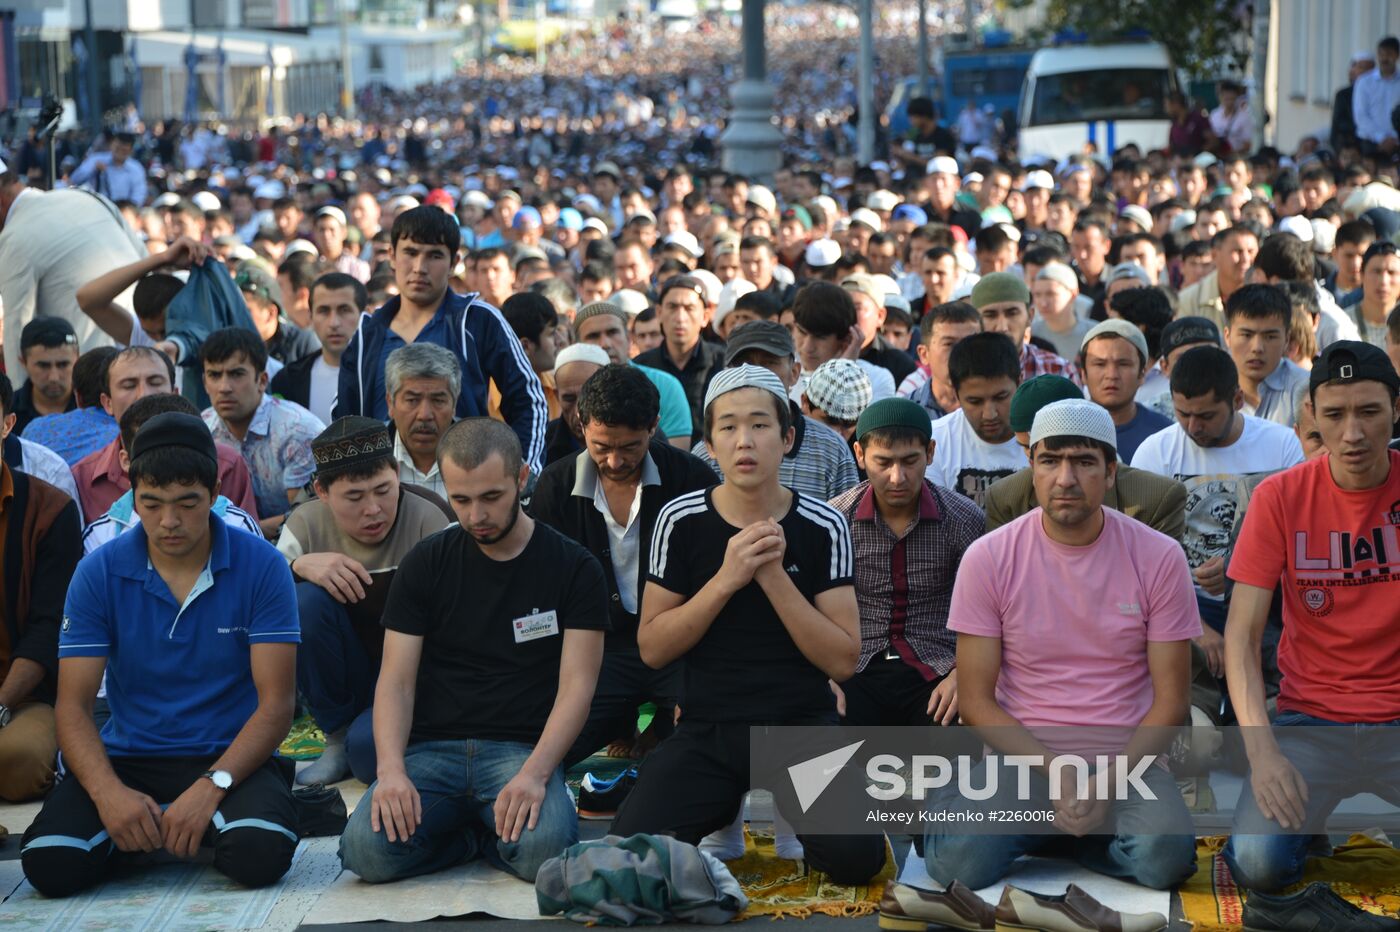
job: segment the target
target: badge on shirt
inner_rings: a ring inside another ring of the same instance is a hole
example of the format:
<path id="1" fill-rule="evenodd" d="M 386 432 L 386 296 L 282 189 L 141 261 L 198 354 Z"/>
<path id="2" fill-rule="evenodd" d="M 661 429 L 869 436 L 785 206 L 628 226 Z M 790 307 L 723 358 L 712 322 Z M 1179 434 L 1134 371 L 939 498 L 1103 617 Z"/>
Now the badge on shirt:
<path id="1" fill-rule="evenodd" d="M 557 612 L 553 610 L 542 612 L 536 612 L 513 620 L 514 638 L 516 643 L 524 643 L 559 634 Z"/>

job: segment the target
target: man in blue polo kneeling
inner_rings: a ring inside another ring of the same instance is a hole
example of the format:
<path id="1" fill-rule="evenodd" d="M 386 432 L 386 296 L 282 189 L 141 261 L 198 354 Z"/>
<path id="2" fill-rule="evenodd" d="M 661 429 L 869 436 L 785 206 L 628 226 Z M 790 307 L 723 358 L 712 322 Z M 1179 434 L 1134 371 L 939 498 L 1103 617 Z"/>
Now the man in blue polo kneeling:
<path id="1" fill-rule="evenodd" d="M 274 883 L 288 870 L 298 840 L 289 774 L 273 757 L 289 728 L 295 704 L 295 659 L 299 633 L 296 595 L 286 562 L 271 545 L 249 533 L 232 533 L 211 508 L 218 494 L 218 456 L 208 428 L 194 415 L 171 411 L 146 421 L 132 442 L 129 473 L 140 523 L 80 562 L 69 589 L 59 647 L 57 737 L 67 772 L 24 837 L 21 858 L 25 876 L 40 893 L 53 897 L 69 896 L 99 882 L 122 860 L 163 849 L 179 859 L 194 858 L 202 843 L 212 844 L 214 868 L 250 888 Z M 105 671 L 111 716 L 99 735 L 92 718 L 93 703 Z"/>

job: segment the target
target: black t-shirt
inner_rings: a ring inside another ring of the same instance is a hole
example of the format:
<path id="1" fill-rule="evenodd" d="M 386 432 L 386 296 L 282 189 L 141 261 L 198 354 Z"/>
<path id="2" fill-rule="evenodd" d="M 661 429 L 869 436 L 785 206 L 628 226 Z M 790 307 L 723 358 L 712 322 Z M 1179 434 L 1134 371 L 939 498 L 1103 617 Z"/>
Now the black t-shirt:
<path id="1" fill-rule="evenodd" d="M 800 652 L 760 586 L 753 581 L 728 600 L 698 643 L 684 657 L 683 718 L 693 721 L 760 724 L 815 721 L 834 712 L 834 700 L 825 675 Z M 648 580 L 689 599 L 722 568 L 728 539 L 742 530 L 725 522 L 714 509 L 711 489 L 688 493 L 667 504 L 658 517 L 652 540 Z M 826 503 L 794 493 L 790 509 L 780 522 L 787 542 L 783 565 L 799 591 L 811 602 L 822 591 L 853 584 L 852 550 L 848 526 L 843 517 Z"/>
<path id="2" fill-rule="evenodd" d="M 403 559 L 393 581 L 383 619 L 384 628 L 425 638 L 418 673 L 410 742 L 474 739 L 536 743 L 545 725 L 557 694 L 563 631 L 567 629 L 609 630 L 608 591 L 602 569 L 594 555 L 553 529 L 537 522 L 527 547 L 512 561 L 495 561 L 484 555 L 473 538 L 456 524 L 422 540 Z"/>

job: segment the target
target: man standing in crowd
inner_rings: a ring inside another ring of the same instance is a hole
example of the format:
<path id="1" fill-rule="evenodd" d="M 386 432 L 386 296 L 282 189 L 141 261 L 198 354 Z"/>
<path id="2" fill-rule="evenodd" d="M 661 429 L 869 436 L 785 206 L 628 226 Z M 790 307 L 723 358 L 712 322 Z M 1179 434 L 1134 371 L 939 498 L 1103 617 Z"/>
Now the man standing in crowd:
<path id="1" fill-rule="evenodd" d="M 32 320 L 24 326 L 20 339 L 20 358 L 28 380 L 15 392 L 12 414 L 16 417 L 12 430 L 17 434 L 23 434 L 26 427 L 38 417 L 72 411 L 76 406 L 73 393 L 73 367 L 78 357 L 78 340 L 71 324 L 63 317 L 42 317 Z"/>
<path id="2" fill-rule="evenodd" d="M 1197 590 L 1201 619 L 1208 625 L 1204 647 L 1217 673 L 1223 660 L 1223 631 L 1227 606 L 1226 567 L 1243 518 L 1258 483 L 1268 475 L 1303 462 L 1301 446 L 1292 429 L 1239 412 L 1244 402 L 1234 362 L 1223 349 L 1199 346 L 1184 353 L 1172 366 L 1171 383 L 1177 423 L 1144 440 L 1133 457 L 1132 466 L 1181 481 L 1187 488 L 1186 529 L 1182 542 Z"/>
<path id="3" fill-rule="evenodd" d="M 116 423 L 102 406 L 103 378 L 108 359 L 118 353 L 114 347 L 99 347 L 80 356 L 72 368 L 72 382 L 75 408 L 67 412 L 37 417 L 27 426 L 25 439 L 46 447 L 58 454 L 70 467 L 86 456 L 110 442 L 118 432 Z"/>
<path id="4" fill-rule="evenodd" d="M 108 150 L 104 152 L 91 152 L 68 177 L 69 187 L 86 188 L 101 194 L 113 202 L 127 201 L 140 207 L 145 205 L 148 194 L 147 171 L 145 166 L 132 157 L 135 138 L 130 132 L 107 132 Z"/>
<path id="5" fill-rule="evenodd" d="M 59 647 L 61 672 L 56 716 L 60 748 L 67 773 L 26 833 L 21 855 L 25 877 L 45 897 L 71 896 L 100 882 L 113 867 L 134 855 L 163 849 L 177 858 L 192 860 L 210 837 L 215 868 L 241 885 L 256 887 L 273 884 L 288 870 L 298 841 L 296 813 L 284 767 L 272 756 L 289 730 L 295 706 L 296 608 L 291 576 L 273 547 L 251 535 L 231 531 L 210 509 L 218 490 L 219 465 L 213 439 L 198 416 L 168 412 L 145 423 L 133 442 L 130 473 L 143 530 L 122 535 L 81 563 L 69 589 Z M 105 678 L 111 715 L 100 735 L 93 721 L 93 700 Z"/>
<path id="6" fill-rule="evenodd" d="M 12 336 L 4 342 L 5 372 L 18 373 L 22 370 L 19 343 L 12 335 L 21 334 L 26 323 L 40 316 L 55 316 L 67 319 L 74 329 L 81 352 L 110 342 L 94 321 L 80 310 L 75 295 L 82 284 L 107 272 L 140 260 L 148 254 L 145 246 L 110 202 L 91 192 L 75 189 L 44 191 L 27 188 L 22 178 L 0 162 L 0 300 L 3 304 L 3 332 Z M 116 302 L 130 313 L 130 298 L 124 296 Z"/>
<path id="7" fill-rule="evenodd" d="M 0 578 L 3 588 L 3 620 L 0 624 L 0 800 L 15 803 L 41 797 L 53 783 L 56 749 L 54 710 L 59 662 L 58 645 L 65 593 L 81 552 L 81 520 L 76 503 L 67 494 L 48 483 L 0 462 L 0 520 L 3 524 L 5 556 Z M 0 421 L 10 414 L 0 403 Z"/>
<path id="8" fill-rule="evenodd" d="M 1210 240 L 1214 269 L 1198 282 L 1182 290 L 1178 296 L 1177 317 L 1204 317 L 1222 329 L 1224 325 L 1224 302 L 1245 283 L 1260 247 L 1259 238 L 1249 226 L 1236 225 L 1216 233 Z"/>
<path id="9" fill-rule="evenodd" d="M 962 721 L 984 731 L 994 749 L 1010 755 L 1122 754 L 1131 760 L 1166 751 L 1174 728 L 1186 719 L 1190 685 L 1190 642 L 1201 630 L 1181 549 L 1168 538 L 1102 504 L 1116 474 L 1116 430 L 1106 410 L 1084 399 L 1055 402 L 1038 411 L 1030 433 L 1030 456 L 1039 507 L 973 543 L 962 559 L 947 624 L 957 635 L 958 700 Z M 975 889 L 999 883 L 1019 858 L 1056 845 L 1089 869 L 1158 890 L 1172 889 L 1195 871 L 1195 841 L 1188 812 L 1171 771 L 1154 765 L 1140 778 L 1151 793 L 1117 800 L 1081 798 L 1082 791 L 1051 800 L 1045 772 L 1033 771 L 1031 799 L 1018 799 L 1015 772 L 1009 767 L 996 775 L 975 773 L 969 785 L 982 786 L 999 776 L 997 794 L 973 806 L 980 810 L 1053 810 L 1059 834 L 963 835 L 950 826 L 931 829 L 926 836 L 926 866 L 931 877 L 945 887 L 955 880 Z"/>
<path id="10" fill-rule="evenodd" d="M 650 379 L 636 366 L 613 363 L 593 375 L 583 384 L 577 406 L 585 450 L 546 467 L 531 498 L 531 515 L 586 547 L 602 564 L 609 586 L 611 629 L 606 638 L 601 670 L 587 721 L 563 764 L 571 766 L 617 738 L 630 743 L 635 733 L 638 706 L 648 701 L 658 704 L 653 727 L 658 736 L 669 734 L 680 686 L 680 671 L 675 663 L 654 671 L 641 661 L 636 640 L 640 598 L 658 514 L 668 501 L 716 483 L 714 473 L 700 460 L 656 438 L 660 399 Z"/>
<path id="11" fill-rule="evenodd" d="M 385 365 L 384 382 L 386 386 L 388 412 L 393 429 L 393 456 L 399 466 L 399 481 L 426 489 L 445 499 L 447 493 L 439 466 L 438 447 L 440 441 L 454 421 L 461 384 L 461 377 L 457 356 L 433 343 L 403 345 L 388 356 Z"/>
<path id="12" fill-rule="evenodd" d="M 1242 728 L 1251 769 L 1224 855 L 1236 882 L 1251 891 L 1249 900 L 1298 882 L 1325 821 L 1344 797 L 1356 793 L 1361 782 L 1392 805 L 1400 803 L 1400 756 L 1390 738 L 1400 717 L 1400 684 L 1394 675 L 1400 660 L 1400 632 L 1394 623 L 1400 577 L 1388 569 L 1396 554 L 1368 544 L 1394 538 L 1396 500 L 1400 500 L 1400 453 L 1386 447 L 1400 412 L 1397 402 L 1400 379 L 1382 351 L 1363 343 L 1343 340 L 1326 348 L 1310 374 L 1309 395 L 1328 454 L 1263 481 L 1256 489 L 1228 571 L 1235 584 L 1226 633 L 1225 656 L 1232 702 Z M 1261 647 L 1274 593 L 1282 590 L 1284 625 L 1278 656 L 1283 675 L 1276 716 L 1270 728 L 1261 663 Z M 1297 899 L 1260 898 L 1270 913 L 1297 909 Z"/>
<path id="13" fill-rule="evenodd" d="M 1146 338 L 1138 327 L 1122 319 L 1110 319 L 1093 326 L 1084 337 L 1079 358 L 1089 397 L 1108 411 L 1115 424 L 1117 453 L 1129 462 L 1140 444 L 1149 436 L 1172 425 L 1169 419 L 1136 401 L 1136 394 L 1144 380 L 1149 354 Z"/>
<path id="14" fill-rule="evenodd" d="M 656 369 L 671 375 L 680 381 L 690 405 L 692 444 L 700 439 L 704 396 L 708 384 L 722 364 L 723 350 L 720 345 L 701 339 L 706 320 L 705 291 L 703 283 L 691 276 L 681 275 L 670 279 L 662 285 L 658 299 L 658 317 L 661 323 L 664 340 L 661 346 L 638 355 L 635 360 L 636 364 Z"/>
<path id="15" fill-rule="evenodd" d="M 1080 377 L 1073 363 L 1055 354 L 1042 349 L 1030 343 L 1028 338 L 1033 312 L 1030 290 L 1020 276 L 1011 272 L 997 272 L 982 277 L 972 289 L 970 301 L 982 316 L 983 328 L 987 332 L 1003 334 L 1008 337 L 1017 349 L 1022 381 L 1041 374 L 1064 375 L 1079 385 Z"/>
<path id="16" fill-rule="evenodd" d="M 676 498 L 661 511 L 653 536 L 637 641 L 641 659 L 655 669 L 684 657 L 683 716 L 675 731 L 652 752 L 613 824 L 614 834 L 671 834 L 690 845 L 734 821 L 750 783 L 750 726 L 766 724 L 835 724 L 837 710 L 827 679 L 846 680 L 853 674 L 859 653 L 859 619 L 853 586 L 850 535 L 841 512 L 780 486 L 777 469 L 792 440 L 787 391 L 775 374 L 755 366 L 743 365 L 720 371 L 706 391 L 703 434 L 726 478 L 723 484 Z M 865 883 L 883 866 L 885 841 L 881 836 L 823 836 L 798 835 L 809 864 L 838 883 Z M 779 812 L 797 805 L 785 773 L 769 781 Z"/>
<path id="17" fill-rule="evenodd" d="M 1252 284 L 1241 287 L 1225 302 L 1225 343 L 1238 370 L 1244 403 L 1241 409 L 1243 413 L 1292 428 L 1296 424 L 1298 413 L 1294 406 L 1298 386 L 1307 382 L 1309 373 L 1286 357 L 1294 311 L 1288 295 L 1276 285 Z"/>
<path id="18" fill-rule="evenodd" d="M 574 318 L 574 329 L 579 342 L 597 345 L 606 351 L 613 364 L 635 364 L 657 389 L 660 401 L 658 433 L 671 445 L 681 449 L 689 449 L 692 430 L 690 405 L 683 386 L 675 376 L 652 367 L 634 363 L 629 356 L 631 338 L 627 330 L 627 315 L 614 304 L 604 301 L 587 305 L 577 311 Z"/>
<path id="19" fill-rule="evenodd" d="M 389 586 L 400 562 L 418 542 L 446 527 L 454 519 L 446 502 L 426 490 L 400 482 L 387 427 L 366 417 L 351 416 L 335 421 L 310 443 L 316 466 L 314 489 L 317 499 L 293 510 L 282 529 L 276 546 L 288 562 L 296 583 L 302 643 L 297 656 L 297 683 L 312 716 L 327 738 L 322 758 L 297 775 L 298 784 L 335 783 L 353 772 L 365 783 L 374 780 L 374 748 L 370 708 L 383 649 L 382 616 Z"/>
<path id="20" fill-rule="evenodd" d="M 1400 39 L 1388 35 L 1379 41 L 1375 58 L 1376 67 L 1357 78 L 1353 90 L 1353 114 L 1358 138 L 1364 154 L 1370 155 L 1393 156 L 1397 150 L 1397 131 L 1394 125 L 1394 111 L 1400 104 L 1400 75 L 1397 71 L 1397 62 L 1400 58 Z"/>
<path id="21" fill-rule="evenodd" d="M 471 295 L 457 295 L 448 288 L 462 239 L 455 219 L 439 209 L 425 206 L 404 212 L 394 220 L 391 258 L 398 295 L 372 314 L 364 315 L 341 360 L 337 415 L 359 414 L 380 419 L 388 417 L 384 376 L 386 359 L 396 348 L 423 341 L 447 348 L 457 357 L 462 387 L 455 400 L 458 418 L 487 414 L 489 380 L 501 390 L 503 419 L 516 431 L 532 471 L 541 468 L 548 411 L 542 387 L 519 343 L 497 309 Z"/>
<path id="22" fill-rule="evenodd" d="M 107 414 L 118 424 L 131 403 L 147 395 L 172 393 L 175 370 L 168 356 L 152 347 L 132 346 L 113 355 L 108 359 L 102 381 L 101 403 Z M 82 514 L 94 518 L 107 512 L 120 496 L 132 488 L 126 469 L 121 464 L 121 438 L 115 434 L 110 442 L 77 462 L 71 469 Z M 216 443 L 216 453 L 219 463 L 219 491 L 246 512 L 257 515 L 257 505 L 249 468 L 236 448 Z"/>
<path id="23" fill-rule="evenodd" d="M 1016 348 L 1005 335 L 994 331 L 970 335 L 952 347 L 948 362 L 949 377 L 957 396 L 959 409 L 933 423 L 932 434 L 936 452 L 925 474 L 936 485 L 964 494 L 981 508 L 990 484 L 1021 469 L 1025 461 L 1010 424 L 1009 409 L 1021 377 L 1021 363 Z"/>
<path id="24" fill-rule="evenodd" d="M 828 501 L 855 485 L 861 479 L 851 449 L 844 439 L 824 423 L 803 414 L 798 402 L 789 398 L 790 420 L 794 433 L 792 445 L 784 454 L 779 470 L 779 481 L 783 487 L 821 501 Z M 748 364 L 769 370 L 791 391 L 797 379 L 800 365 L 797 361 L 792 340 L 785 327 L 770 321 L 754 321 L 737 328 L 724 348 L 726 367 Z M 719 474 L 719 467 L 706 442 L 700 441 L 690 450 Z"/>
<path id="25" fill-rule="evenodd" d="M 302 493 L 314 471 L 310 442 L 325 426 L 303 407 L 267 394 L 266 351 L 254 333 L 237 327 L 212 332 L 202 345 L 200 354 L 205 389 L 212 403 L 201 415 L 216 440 L 238 450 L 247 464 L 252 479 L 259 518 L 265 533 L 274 536 L 291 504 Z"/>
<path id="26" fill-rule="evenodd" d="M 1104 506 L 1117 510 L 1180 542 L 1185 528 L 1186 488 L 1176 480 L 1125 465 L 1120 461 L 1117 466 L 1113 485 L 1104 492 Z M 1030 432 L 1035 416 L 1041 408 L 1058 401 L 1082 399 L 1082 390 L 1063 377 L 1044 374 L 1020 384 L 1011 401 L 1010 422 L 1018 443 L 1030 461 Z M 1037 507 L 1033 470 L 1027 467 L 992 484 L 984 499 L 988 530 L 994 530 Z"/>
<path id="27" fill-rule="evenodd" d="M 332 272 L 321 276 L 311 284 L 309 299 L 312 330 L 320 343 L 320 349 L 284 366 L 271 380 L 270 391 L 273 395 L 304 407 L 324 423 L 330 423 L 338 390 L 340 361 L 361 317 L 368 305 L 368 295 L 363 284 L 352 276 L 342 272 Z"/>
<path id="28" fill-rule="evenodd" d="M 532 883 L 542 863 L 578 841 L 577 817 L 560 765 L 588 716 L 609 625 L 606 580 L 597 560 L 579 545 L 522 512 L 520 501 L 529 475 L 516 433 L 498 421 L 470 417 L 447 431 L 440 448 L 440 467 L 458 523 L 424 540 L 404 557 L 393 580 L 384 614 L 384 653 L 373 704 L 377 777 L 354 812 L 339 842 L 342 865 L 365 881 L 378 884 L 435 871 L 477 857 Z"/>
<path id="29" fill-rule="evenodd" d="M 930 483 L 924 475 L 936 453 L 926 411 L 907 399 L 884 399 L 866 408 L 855 426 L 856 456 L 868 479 L 832 500 L 830 504 L 847 518 L 854 550 L 855 586 L 860 618 L 861 650 L 855 675 L 837 686 L 843 722 L 849 725 L 948 725 L 957 721 L 956 637 L 947 627 L 949 606 L 962 555 L 984 531 L 984 514 L 971 500 Z"/>

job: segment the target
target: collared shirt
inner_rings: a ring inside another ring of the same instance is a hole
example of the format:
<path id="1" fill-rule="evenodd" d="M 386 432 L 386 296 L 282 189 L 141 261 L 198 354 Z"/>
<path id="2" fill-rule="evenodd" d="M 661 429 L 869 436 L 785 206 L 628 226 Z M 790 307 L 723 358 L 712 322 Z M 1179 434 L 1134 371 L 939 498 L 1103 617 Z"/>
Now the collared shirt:
<path id="1" fill-rule="evenodd" d="M 109 511 L 122 494 L 131 488 L 129 478 L 121 466 L 119 438 L 115 438 L 110 443 L 85 457 L 72 467 L 71 478 L 76 487 L 81 513 L 85 515 L 101 515 Z M 248 468 L 238 451 L 225 444 L 216 443 L 219 466 L 218 476 L 221 492 L 246 512 L 251 512 L 257 508 Z"/>
<path id="2" fill-rule="evenodd" d="M 401 482 L 406 482 L 431 491 L 445 499 L 448 497 L 436 458 L 426 473 L 419 470 L 395 429 L 394 444 L 394 457 L 399 466 L 399 477 Z"/>
<path id="3" fill-rule="evenodd" d="M 684 370 L 677 367 L 664 343 L 659 346 L 638 355 L 633 361 L 636 365 L 648 367 L 670 374 L 680 382 L 690 406 L 692 424 L 691 443 L 699 441 L 703 432 L 703 399 L 711 377 L 724 366 L 724 348 L 701 338 L 686 359 Z"/>
<path id="4" fill-rule="evenodd" d="M 625 611 L 635 615 L 639 609 L 637 588 L 640 547 L 640 525 L 639 518 L 644 487 L 661 485 L 661 476 L 649 452 L 643 460 L 641 480 L 636 487 L 625 526 L 615 520 L 595 464 L 589 455 L 579 456 L 572 495 L 590 499 L 603 518 L 610 539 L 609 554 L 617 584 L 619 599 Z"/>
<path id="5" fill-rule="evenodd" d="M 1352 100 L 1357 135 L 1360 139 L 1379 144 L 1388 137 L 1394 138 L 1397 132 L 1391 122 L 1394 109 L 1400 105 L 1400 69 L 1387 78 L 1381 75 L 1377 68 L 1359 76 L 1354 85 Z"/>
<path id="6" fill-rule="evenodd" d="M 1233 113 L 1226 113 L 1223 106 L 1217 106 L 1209 115 L 1210 126 L 1217 136 L 1228 143 L 1232 151 L 1248 153 L 1253 135 L 1253 119 L 1248 101 L 1241 99 L 1237 104 Z"/>
<path id="7" fill-rule="evenodd" d="M 371 273 L 371 269 L 369 263 L 346 250 L 335 263 L 336 271 L 352 276 L 362 283 L 367 282 Z"/>
<path id="8" fill-rule="evenodd" d="M 10 467 L 42 480 L 66 494 L 78 504 L 80 523 L 84 514 L 73 475 L 62 458 L 45 447 L 12 434 L 3 441 L 3 458 Z"/>
<path id="9" fill-rule="evenodd" d="M 1295 427 L 1298 415 L 1295 393 L 1299 385 L 1307 385 L 1310 373 L 1285 357 L 1273 372 L 1258 385 L 1259 404 L 1254 408 L 1246 401 L 1242 410 L 1244 414 L 1251 415 L 1289 427 Z"/>
<path id="10" fill-rule="evenodd" d="M 113 505 L 108 512 L 87 525 L 82 535 L 83 555 L 90 554 L 99 547 L 141 523 L 134 510 L 134 492 L 128 489 Z M 226 522 L 227 526 L 245 531 L 261 538 L 262 532 L 256 518 L 239 508 L 222 494 L 215 498 L 211 511 Z"/>
<path id="11" fill-rule="evenodd" d="M 1028 343 L 1023 343 L 1020 358 L 1022 370 L 1022 383 L 1037 375 L 1048 374 L 1058 375 L 1068 378 L 1077 385 L 1082 384 L 1077 368 L 1074 364 L 1064 358 Z"/>
<path id="12" fill-rule="evenodd" d="M 881 517 L 869 482 L 863 482 L 830 502 L 849 522 L 855 559 L 855 587 L 860 612 L 861 650 L 857 671 L 863 670 L 874 659 L 892 650 L 928 682 L 946 676 L 955 663 L 956 636 L 946 628 L 954 583 L 964 551 L 985 531 L 985 515 L 967 498 L 940 489 L 924 480 L 917 515 L 898 538 Z"/>
<path id="13" fill-rule="evenodd" d="M 33 398 L 33 381 L 27 381 L 14 393 L 10 412 L 16 416 L 16 420 L 13 430 L 16 434 L 23 434 L 30 423 L 42 416 L 35 406 Z M 76 407 L 76 398 L 70 391 L 68 404 L 61 413 L 72 412 Z"/>
<path id="14" fill-rule="evenodd" d="M 212 406 L 201 413 L 215 440 L 238 450 L 246 462 L 252 478 L 259 517 L 268 518 L 286 513 L 290 507 L 287 492 L 303 489 L 316 471 L 310 443 L 326 427 L 321 421 L 300 405 L 265 394 L 254 414 L 242 439 L 236 438 Z"/>
<path id="15" fill-rule="evenodd" d="M 112 442 L 119 434 L 118 422 L 98 406 L 77 409 L 59 414 L 44 415 L 34 419 L 23 431 L 24 439 L 40 444 L 58 454 L 70 467 L 85 457 Z"/>
<path id="16" fill-rule="evenodd" d="M 131 157 L 119 165 L 115 164 L 110 153 L 97 153 L 86 159 L 69 177 L 69 184 L 74 187 L 86 187 L 104 195 L 114 201 L 130 201 L 138 207 L 144 206 L 148 195 L 147 172 L 144 166 Z M 98 172 L 99 164 L 102 170 Z"/>
<path id="17" fill-rule="evenodd" d="M 102 740 L 111 756 L 216 756 L 227 749 L 259 704 L 250 668 L 250 650 L 256 644 L 300 642 L 296 593 L 286 562 L 270 544 L 250 534 L 229 532 L 222 519 L 210 514 L 211 549 L 207 565 L 183 603 L 177 602 L 167 583 L 151 565 L 145 528 L 134 527 L 80 562 L 68 590 L 59 645 L 59 657 L 106 657 L 107 698 L 113 714 L 102 730 Z"/>

